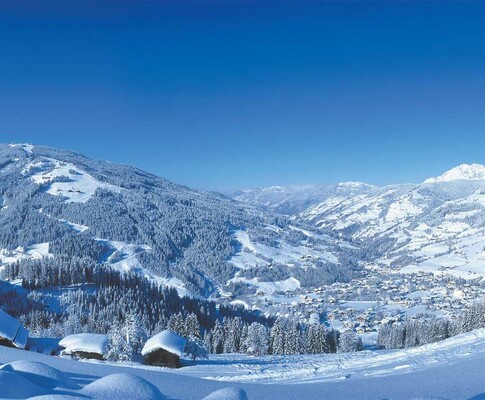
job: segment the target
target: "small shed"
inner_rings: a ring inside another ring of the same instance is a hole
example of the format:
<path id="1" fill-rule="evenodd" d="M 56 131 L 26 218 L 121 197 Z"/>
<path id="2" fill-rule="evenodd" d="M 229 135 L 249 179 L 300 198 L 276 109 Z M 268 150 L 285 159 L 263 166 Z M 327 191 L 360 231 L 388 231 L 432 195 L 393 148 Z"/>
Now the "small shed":
<path id="1" fill-rule="evenodd" d="M 165 366 L 172 368 L 178 368 L 182 366 L 180 362 L 180 357 L 183 356 L 187 340 L 170 330 L 165 330 L 149 339 L 146 343 L 142 350 L 142 356 L 143 354 L 145 364 Z"/>
<path id="2" fill-rule="evenodd" d="M 59 346 L 63 348 L 61 355 L 69 355 L 81 358 L 94 359 L 102 360 L 107 351 L 109 340 L 107 335 L 87 333 L 82 333 L 80 334 L 75 334 L 67 336 L 59 342 Z"/>
<path id="3" fill-rule="evenodd" d="M 19 321 L 7 313 L 0 309 L 0 345 L 22 349 L 25 349 L 27 341 L 29 335 L 29 331 L 22 326 Z"/>

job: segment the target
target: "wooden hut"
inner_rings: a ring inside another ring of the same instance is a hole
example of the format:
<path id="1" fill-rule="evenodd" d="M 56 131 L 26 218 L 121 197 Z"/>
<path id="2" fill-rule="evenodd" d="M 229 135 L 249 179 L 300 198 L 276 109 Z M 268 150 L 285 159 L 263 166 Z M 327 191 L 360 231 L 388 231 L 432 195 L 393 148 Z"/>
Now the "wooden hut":
<path id="1" fill-rule="evenodd" d="M 149 339 L 142 350 L 142 356 L 143 354 L 145 364 L 152 365 L 158 365 L 173 368 L 177 368 L 181 367 L 180 357 L 183 356 L 187 340 L 170 330 L 166 330 Z"/>
<path id="2" fill-rule="evenodd" d="M 87 333 L 83 333 L 79 334 L 75 334 L 67 336 L 59 342 L 59 346 L 63 349 L 60 355 L 70 355 L 74 357 L 90 359 L 94 359 L 103 360 L 106 353 L 109 340 L 107 336 L 108 335 Z"/>

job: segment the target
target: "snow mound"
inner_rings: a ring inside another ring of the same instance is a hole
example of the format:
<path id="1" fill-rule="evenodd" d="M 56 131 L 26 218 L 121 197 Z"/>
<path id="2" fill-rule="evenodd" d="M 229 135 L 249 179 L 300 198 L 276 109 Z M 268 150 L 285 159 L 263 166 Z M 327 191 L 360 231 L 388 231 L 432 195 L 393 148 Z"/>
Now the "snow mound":
<path id="1" fill-rule="evenodd" d="M 9 371 L 0 370 L 0 394 L 1 398 L 12 399 L 28 398 L 31 397 L 45 394 L 46 390 L 36 385 L 32 382 L 17 374 Z"/>
<path id="2" fill-rule="evenodd" d="M 26 345 L 29 332 L 22 326 L 18 320 L 11 316 L 7 313 L 0 309 L 0 338 L 4 338 L 11 342 L 18 348 L 24 349 Z"/>
<path id="3" fill-rule="evenodd" d="M 51 389 L 59 387 L 64 388 L 75 389 L 79 387 L 63 372 L 46 364 L 37 362 L 25 361 L 16 361 L 2 366 L 1 365 L 0 370 L 16 373 L 18 375 L 41 387 Z"/>
<path id="4" fill-rule="evenodd" d="M 123 373 L 124 374 L 113 374 L 99 379 L 88 385 L 81 390 L 81 394 L 97 399 L 108 400 L 130 399 L 145 400 L 163 400 L 167 398 L 153 385 L 147 381 L 137 376 Z"/>
<path id="5" fill-rule="evenodd" d="M 477 164 L 463 164 L 451 169 L 440 176 L 435 178 L 430 178 L 425 180 L 424 183 L 432 183 L 452 181 L 459 180 L 485 180 L 485 165 Z"/>
<path id="6" fill-rule="evenodd" d="M 170 330 L 166 330 L 150 338 L 146 343 L 142 350 L 142 355 L 144 356 L 150 353 L 159 349 L 163 349 L 168 351 L 179 356 L 183 356 L 184 351 L 187 340 Z"/>
<path id="7" fill-rule="evenodd" d="M 59 342 L 59 346 L 64 347 L 63 354 L 72 354 L 77 352 L 81 352 L 101 354 L 105 354 L 107 349 L 108 343 L 108 336 L 102 334 L 82 333 L 80 334 L 76 334 L 70 335 L 66 337 Z"/>
<path id="8" fill-rule="evenodd" d="M 226 388 L 215 391 L 208 396 L 203 399 L 204 400 L 246 400 L 248 399 L 245 391 L 241 389 L 237 388 Z"/>

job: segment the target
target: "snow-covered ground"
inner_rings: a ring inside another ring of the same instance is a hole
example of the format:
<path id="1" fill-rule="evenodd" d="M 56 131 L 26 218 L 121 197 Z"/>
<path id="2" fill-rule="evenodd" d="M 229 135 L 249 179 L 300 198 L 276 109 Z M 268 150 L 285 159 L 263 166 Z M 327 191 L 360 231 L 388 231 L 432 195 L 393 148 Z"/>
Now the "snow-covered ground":
<path id="1" fill-rule="evenodd" d="M 0 249 L 0 271 L 3 264 L 13 263 L 25 258 L 40 259 L 44 257 L 50 257 L 51 255 L 49 252 L 49 243 L 46 242 L 32 245 L 27 247 L 18 247 L 14 250 Z"/>
<path id="2" fill-rule="evenodd" d="M 242 269 L 260 266 L 266 266 L 275 263 L 279 263 L 287 265 L 296 265 L 306 259 L 320 259 L 332 263 L 338 263 L 338 259 L 323 245 L 313 248 L 302 246 L 294 246 L 285 242 L 281 243 L 280 247 L 273 247 L 252 241 L 248 233 L 242 230 L 236 230 L 233 237 L 239 242 L 241 247 L 239 251 L 231 257 L 230 262 L 237 267 Z M 325 235 L 319 235 L 319 239 L 325 240 Z M 312 235 L 307 230 L 301 233 L 307 232 L 306 236 Z"/>
<path id="3" fill-rule="evenodd" d="M 113 185 L 98 181 L 92 176 L 71 163 L 64 162 L 51 158 L 43 157 L 44 161 L 40 161 L 28 164 L 22 172 L 25 175 L 30 175 L 30 179 L 40 185 L 46 185 L 45 191 L 52 195 L 65 197 L 67 202 L 74 202 L 85 203 L 92 197 L 98 188 L 117 192 L 121 189 Z M 63 181 L 51 181 L 61 178 L 66 179 Z"/>
<path id="4" fill-rule="evenodd" d="M 63 372 L 28 363 L 3 367 L 0 371 L 0 395 L 4 398 L 25 398 L 37 394 L 61 394 L 103 399 L 128 397 L 115 390 L 125 387 L 127 382 L 134 387 L 140 387 L 140 397 L 131 391 L 132 399 L 143 398 L 160 399 L 165 397 L 176 400 L 202 399 L 214 391 L 230 387 L 244 389 L 249 399 L 389 399 L 402 400 L 430 398 L 453 399 L 485 399 L 485 328 L 440 342 L 413 349 L 388 351 L 368 351 L 350 354 L 300 356 L 256 357 L 237 355 L 212 356 L 210 360 L 176 370 L 132 364 L 109 365 L 103 362 L 81 362 L 8 348 L 0 347 L 0 365 L 20 360 L 45 364 Z M 24 384 L 22 388 L 15 391 L 15 386 Z M 156 387 L 164 397 L 152 390 Z M 144 383 L 139 378 L 146 380 L 148 384 Z M 219 399 L 232 398 L 228 396 Z"/>

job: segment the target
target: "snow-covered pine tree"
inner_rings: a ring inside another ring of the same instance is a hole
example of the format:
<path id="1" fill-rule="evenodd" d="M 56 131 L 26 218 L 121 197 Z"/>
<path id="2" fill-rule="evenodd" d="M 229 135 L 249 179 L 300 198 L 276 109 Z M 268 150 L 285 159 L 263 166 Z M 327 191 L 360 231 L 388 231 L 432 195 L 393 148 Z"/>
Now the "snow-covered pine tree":
<path id="1" fill-rule="evenodd" d="M 186 337 L 186 328 L 184 318 L 182 314 L 181 313 L 177 313 L 171 315 L 168 321 L 168 329 L 181 336 Z"/>
<path id="2" fill-rule="evenodd" d="M 189 313 L 185 319 L 183 323 L 183 331 L 184 331 L 182 336 L 188 339 L 192 337 L 199 339 L 201 339 L 200 326 L 199 321 L 197 317 L 194 313 Z"/>
<path id="3" fill-rule="evenodd" d="M 224 352 L 224 347 L 225 333 L 223 325 L 217 320 L 214 327 L 212 331 L 212 353 L 216 354 L 220 354 Z"/>
<path id="4" fill-rule="evenodd" d="M 248 352 L 247 351 L 247 346 L 246 342 L 248 335 L 248 326 L 247 324 L 243 324 L 241 332 L 239 352 L 244 353 Z"/>
<path id="5" fill-rule="evenodd" d="M 198 358 L 201 359 L 207 359 L 208 357 L 208 352 L 206 347 L 203 342 L 199 339 L 193 336 L 191 336 L 188 340 L 185 349 L 185 354 L 189 357 L 194 361 Z"/>
<path id="6" fill-rule="evenodd" d="M 208 352 L 212 353 L 213 348 L 212 341 L 212 332 L 209 330 L 207 330 L 204 334 L 203 339 L 203 343 Z"/>
<path id="7" fill-rule="evenodd" d="M 270 334 L 270 354 L 285 354 L 285 322 L 280 318 L 278 318 L 271 329 Z"/>
<path id="8" fill-rule="evenodd" d="M 298 324 L 295 322 L 287 323 L 286 332 L 284 338 L 284 354 L 300 354 L 302 348 L 301 343 L 300 330 Z"/>
<path id="9" fill-rule="evenodd" d="M 147 339 L 147 335 L 140 323 L 139 318 L 132 312 L 127 315 L 123 328 L 127 343 L 132 347 L 134 353 L 139 353 Z"/>
<path id="10" fill-rule="evenodd" d="M 133 349 L 129 342 L 126 339 L 126 332 L 124 332 L 123 326 L 119 323 L 115 323 L 112 328 L 108 333 L 109 341 L 107 353 L 106 358 L 110 361 L 130 361 L 133 355 Z"/>
<path id="11" fill-rule="evenodd" d="M 248 334 L 246 340 L 246 344 L 247 350 L 249 354 L 258 355 L 263 355 L 268 354 L 269 339 L 269 335 L 268 330 L 265 326 L 259 323 L 255 322 L 248 326 Z"/>
<path id="12" fill-rule="evenodd" d="M 227 325 L 226 330 L 226 336 L 224 344 L 224 353 L 236 353 L 240 351 L 241 332 L 242 328 L 242 322 L 240 318 L 236 316 L 236 318 L 229 320 L 224 321 Z"/>
<path id="13" fill-rule="evenodd" d="M 340 335 L 338 350 L 339 353 L 354 352 L 361 351 L 363 348 L 363 344 L 361 338 L 357 336 L 357 334 L 351 330 L 347 330 Z"/>

